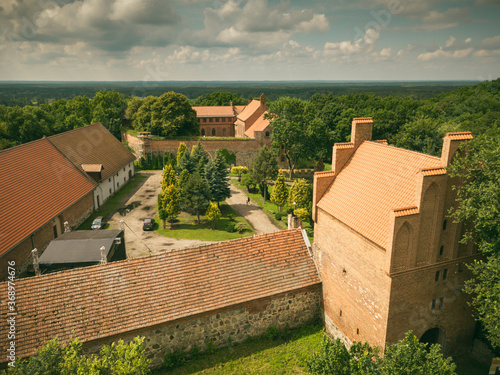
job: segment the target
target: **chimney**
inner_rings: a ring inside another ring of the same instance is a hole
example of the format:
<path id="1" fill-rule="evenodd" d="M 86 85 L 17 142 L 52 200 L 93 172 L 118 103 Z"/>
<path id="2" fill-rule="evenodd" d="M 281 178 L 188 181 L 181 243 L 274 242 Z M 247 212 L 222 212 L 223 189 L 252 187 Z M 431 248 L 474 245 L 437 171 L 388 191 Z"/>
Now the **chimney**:
<path id="1" fill-rule="evenodd" d="M 100 264 L 103 265 L 107 264 L 107 260 L 105 250 L 106 250 L 104 246 L 101 246 L 100 249 L 100 253 L 101 257 Z"/>
<path id="2" fill-rule="evenodd" d="M 356 149 L 363 141 L 372 139 L 373 121 L 372 117 L 361 117 L 359 118 L 353 118 L 352 124 L 351 137 L 351 143 L 353 143 Z"/>
<path id="3" fill-rule="evenodd" d="M 266 108 L 267 108 L 266 102 L 267 104 L 267 98 L 263 92 L 260 97 L 260 106 Z"/>
<path id="4" fill-rule="evenodd" d="M 38 252 L 37 248 L 33 248 L 32 251 L 33 264 L 35 272 L 35 275 L 38 276 L 42 273 L 40 272 L 39 263 Z"/>
<path id="5" fill-rule="evenodd" d="M 465 141 L 473 139 L 471 132 L 456 132 L 452 133 L 447 133 L 443 140 L 443 145 L 442 149 L 441 162 L 444 167 L 448 167 L 451 163 L 454 156 L 460 145 Z"/>

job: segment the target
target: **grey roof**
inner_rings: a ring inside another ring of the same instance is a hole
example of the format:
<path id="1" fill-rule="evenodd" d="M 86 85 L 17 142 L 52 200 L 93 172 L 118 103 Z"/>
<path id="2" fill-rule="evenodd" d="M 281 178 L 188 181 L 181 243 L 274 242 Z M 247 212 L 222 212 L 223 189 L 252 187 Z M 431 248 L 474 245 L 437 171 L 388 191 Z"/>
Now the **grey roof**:
<path id="1" fill-rule="evenodd" d="M 50 243 L 44 252 L 40 257 L 39 262 L 45 265 L 67 263 L 97 263 L 101 260 L 100 249 L 101 245 L 105 247 L 107 256 L 113 244 L 114 239 L 119 236 L 124 231 L 117 229 L 109 230 L 84 230 L 69 232 L 65 233 Z"/>

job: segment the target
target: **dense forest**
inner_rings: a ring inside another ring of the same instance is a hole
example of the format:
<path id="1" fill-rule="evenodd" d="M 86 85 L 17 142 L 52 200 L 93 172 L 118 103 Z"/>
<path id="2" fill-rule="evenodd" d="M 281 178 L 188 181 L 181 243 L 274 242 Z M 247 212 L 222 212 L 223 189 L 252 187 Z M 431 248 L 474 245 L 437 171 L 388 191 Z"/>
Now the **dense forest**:
<path id="1" fill-rule="evenodd" d="M 306 120 L 316 125 L 314 132 L 321 144 L 310 157 L 330 161 L 332 143 L 349 141 L 352 117 L 371 116 L 374 120 L 374 139 L 387 139 L 390 144 L 431 154 L 439 154 L 443 135 L 449 131 L 469 130 L 476 134 L 496 132 L 500 115 L 500 97 L 499 93 L 500 79 L 469 86 L 462 86 L 447 92 L 453 85 L 414 83 L 416 92 L 442 92 L 431 97 L 418 99 L 411 95 L 400 95 L 407 87 L 402 84 L 374 84 L 371 90 L 340 95 L 322 92 L 330 84 L 318 83 L 315 92 L 306 99 L 300 97 L 307 92 L 312 93 L 315 89 L 300 83 L 289 83 L 290 87 L 302 90 L 300 95 L 294 97 L 294 90 L 287 91 L 287 84 L 276 84 L 287 96 L 295 98 L 307 113 Z M 19 106 L 0 105 L 0 149 L 13 146 L 99 121 L 118 137 L 125 117 L 139 130 L 148 130 L 163 136 L 198 135 L 198 127 L 194 112 L 189 105 L 225 105 L 246 103 L 251 96 L 243 96 L 235 92 L 221 91 L 208 93 L 190 100 L 185 95 L 171 92 L 156 96 L 152 95 L 142 98 L 113 91 L 101 90 L 91 97 L 83 95 L 68 99 L 61 98 L 51 102 Z M 355 84 L 346 84 L 340 88 L 347 91 L 362 87 Z M 392 85 L 398 95 L 378 95 L 377 92 L 389 93 Z M 282 97 L 269 101 L 272 109 L 272 102 L 280 102 Z M 13 99 L 18 95 L 14 90 L 9 97 Z M 31 91 L 36 92 L 37 88 L 32 84 Z M 96 88 L 89 83 L 87 90 Z M 245 90 L 250 90 L 252 86 L 245 86 Z M 60 88 L 64 94 L 64 86 Z"/>
<path id="2" fill-rule="evenodd" d="M 419 99 L 432 97 L 439 94 L 451 91 L 459 87 L 472 85 L 479 82 L 475 81 L 437 82 L 348 82 L 303 81 L 257 82 L 242 81 L 238 82 L 204 82 L 200 81 L 186 82 L 179 81 L 167 82 L 147 81 L 143 82 L 0 82 L 0 104 L 11 106 L 16 105 L 23 106 L 28 105 L 49 104 L 59 99 L 72 99 L 78 96 L 92 97 L 100 91 L 115 91 L 130 97 L 135 96 L 142 98 L 149 96 L 159 96 L 168 91 L 180 93 L 192 100 L 214 92 L 232 92 L 244 98 L 258 97 L 263 92 L 271 101 L 283 96 L 289 96 L 308 99 L 315 94 L 331 94 L 338 96 L 353 93 L 370 92 L 378 95 L 405 96 Z M 204 105 L 197 103 L 193 105 Z"/>

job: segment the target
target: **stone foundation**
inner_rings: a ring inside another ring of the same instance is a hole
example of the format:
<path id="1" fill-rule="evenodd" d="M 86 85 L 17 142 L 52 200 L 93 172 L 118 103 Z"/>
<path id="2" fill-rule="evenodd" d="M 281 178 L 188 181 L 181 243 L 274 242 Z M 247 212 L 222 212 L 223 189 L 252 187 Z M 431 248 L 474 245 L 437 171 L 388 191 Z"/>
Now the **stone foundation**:
<path id="1" fill-rule="evenodd" d="M 320 304 L 321 294 L 321 285 L 315 285 L 308 288 L 242 304 L 217 311 L 173 322 L 144 331 L 129 333 L 116 338 L 114 340 L 122 339 L 128 343 L 136 336 L 145 336 L 145 356 L 151 360 L 151 367 L 161 367 L 165 355 L 179 349 L 187 352 L 195 345 L 202 351 L 207 350 L 207 344 L 212 342 L 214 347 L 223 347 L 228 345 L 230 337 L 232 343 L 241 343 L 249 337 L 260 336 L 266 334 L 269 327 L 284 329 L 287 325 L 291 328 L 298 327 L 320 318 L 321 314 Z M 111 341 L 85 345 L 87 353 L 97 353 L 102 345 Z M 137 315 L 140 320 L 140 308 Z"/>

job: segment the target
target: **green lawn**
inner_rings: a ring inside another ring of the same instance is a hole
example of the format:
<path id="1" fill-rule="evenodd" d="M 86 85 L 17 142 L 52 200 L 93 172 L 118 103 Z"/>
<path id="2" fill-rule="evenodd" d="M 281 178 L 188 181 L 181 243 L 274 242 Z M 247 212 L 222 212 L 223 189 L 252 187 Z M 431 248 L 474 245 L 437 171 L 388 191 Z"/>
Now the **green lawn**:
<path id="1" fill-rule="evenodd" d="M 205 374 L 250 374 L 260 375 L 271 374 L 306 374 L 306 361 L 312 353 L 320 349 L 322 338 L 322 324 L 312 324 L 290 331 L 284 337 L 273 340 L 267 337 L 263 337 L 256 339 L 251 339 L 245 343 L 221 349 L 210 355 L 203 355 L 196 359 L 188 360 L 185 365 L 171 371 L 163 370 L 157 370 L 153 375 L 166 375 Z"/>
<path id="2" fill-rule="evenodd" d="M 210 241 L 221 241 L 235 239 L 250 236 L 254 234 L 253 230 L 243 217 L 239 216 L 231 207 L 224 202 L 220 202 L 220 208 L 222 216 L 216 223 L 214 231 L 212 228 L 212 223 L 207 221 L 203 215 L 200 215 L 201 223 L 197 223 L 197 217 L 183 212 L 177 219 L 179 221 L 174 223 L 172 229 L 169 229 L 169 223 L 167 223 L 166 229 L 162 229 L 162 223 L 158 216 L 155 219 L 159 224 L 155 232 L 161 235 L 172 238 L 181 239 L 194 239 Z M 245 229 L 242 233 L 236 232 L 228 232 L 227 229 L 228 224 L 244 225 Z M 231 220 L 227 215 L 233 215 L 234 220 Z"/>
<path id="3" fill-rule="evenodd" d="M 98 216 L 102 216 L 105 218 L 105 222 L 121 207 L 122 207 L 124 203 L 124 199 L 128 194 L 139 186 L 143 182 L 148 178 L 141 174 L 135 174 L 127 183 L 127 184 L 120 189 L 117 193 L 106 201 L 98 210 L 93 212 L 76 230 L 90 230 L 93 220 Z M 105 223 L 105 229 L 108 225 Z"/>

